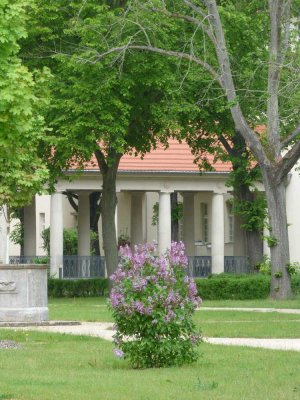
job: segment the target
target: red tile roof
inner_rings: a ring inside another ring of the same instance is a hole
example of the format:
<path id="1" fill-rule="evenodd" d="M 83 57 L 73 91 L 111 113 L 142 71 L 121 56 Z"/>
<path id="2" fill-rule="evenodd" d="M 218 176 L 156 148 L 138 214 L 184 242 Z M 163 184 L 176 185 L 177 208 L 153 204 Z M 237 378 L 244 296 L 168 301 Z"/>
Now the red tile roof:
<path id="1" fill-rule="evenodd" d="M 179 143 L 177 140 L 171 139 L 169 141 L 169 146 L 166 150 L 161 144 L 156 149 L 145 155 L 143 159 L 130 155 L 124 155 L 121 159 L 119 167 L 120 172 L 130 171 L 135 172 L 185 172 L 194 173 L 199 172 L 199 168 L 194 162 L 195 156 L 192 154 L 190 149 L 186 142 Z M 213 156 L 209 154 L 205 154 L 205 156 L 212 164 L 216 172 L 229 172 L 231 169 L 231 164 L 218 161 L 213 164 Z M 96 161 L 94 159 L 85 165 L 85 170 L 93 170 L 98 169 Z"/>

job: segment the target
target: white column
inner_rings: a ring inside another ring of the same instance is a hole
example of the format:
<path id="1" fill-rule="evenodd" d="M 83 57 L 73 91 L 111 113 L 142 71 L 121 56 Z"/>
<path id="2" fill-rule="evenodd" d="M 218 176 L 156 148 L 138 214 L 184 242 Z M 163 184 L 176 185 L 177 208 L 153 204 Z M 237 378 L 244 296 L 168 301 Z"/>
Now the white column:
<path id="1" fill-rule="evenodd" d="M 169 247 L 170 249 L 171 241 L 171 209 L 170 192 L 159 192 L 159 226 L 158 249 L 160 254 L 164 254 Z"/>
<path id="2" fill-rule="evenodd" d="M 78 256 L 90 256 L 90 211 L 89 192 L 79 192 L 78 195 Z"/>
<path id="3" fill-rule="evenodd" d="M 8 228 L 7 217 L 6 215 L 7 211 L 6 206 L 2 206 L 1 208 L 0 206 L 0 263 L 8 264 L 9 262 L 9 241 Z"/>
<path id="4" fill-rule="evenodd" d="M 183 240 L 185 244 L 186 252 L 188 256 L 195 256 L 195 234 L 194 229 L 195 231 L 194 201 L 195 193 L 182 193 L 183 201 Z"/>
<path id="5" fill-rule="evenodd" d="M 24 207 L 24 256 L 33 256 L 37 255 L 37 242 L 36 238 L 37 234 L 36 223 L 36 203 L 35 198 L 34 196 L 32 203 L 29 205 Z"/>
<path id="6" fill-rule="evenodd" d="M 59 278 L 59 269 L 63 267 L 63 210 L 62 203 L 63 197 L 62 193 L 55 193 L 51 195 L 50 221 L 50 275 Z"/>
<path id="7" fill-rule="evenodd" d="M 116 237 L 117 245 L 118 243 L 119 233 L 118 218 L 118 203 L 116 204 L 115 213 L 115 223 Z"/>
<path id="8" fill-rule="evenodd" d="M 212 249 L 211 247 L 212 255 L 212 273 L 217 274 L 224 272 L 224 201 L 222 193 L 213 193 L 212 202 Z"/>

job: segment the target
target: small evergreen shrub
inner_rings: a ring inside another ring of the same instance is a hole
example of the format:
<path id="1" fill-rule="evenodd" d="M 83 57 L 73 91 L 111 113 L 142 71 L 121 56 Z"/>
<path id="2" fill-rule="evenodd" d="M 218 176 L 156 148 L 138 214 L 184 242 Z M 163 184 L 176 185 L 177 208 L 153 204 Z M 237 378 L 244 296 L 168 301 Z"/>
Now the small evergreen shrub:
<path id="1" fill-rule="evenodd" d="M 222 274 L 218 275 L 215 275 L 208 279 L 196 279 L 197 288 L 200 295 L 204 300 L 229 300 L 260 299 L 267 298 L 270 293 L 270 276 L 268 275 L 257 274 L 245 275 L 237 275 Z"/>
<path id="2" fill-rule="evenodd" d="M 84 279 L 79 279 L 75 280 L 48 278 L 48 293 L 49 297 L 92 297 L 103 296 L 107 290 L 108 286 L 108 282 L 106 278 Z"/>
<path id="3" fill-rule="evenodd" d="M 134 368 L 164 367 L 194 362 L 198 357 L 197 346 L 200 341 L 200 336 L 197 332 L 191 316 L 201 300 L 197 295 L 197 289 L 193 279 L 186 276 L 187 257 L 185 256 L 183 243 L 172 243 L 171 248 L 165 257 L 153 257 L 154 245 L 141 245 L 136 247 L 133 255 L 128 246 L 120 248 L 121 261 L 116 272 L 111 276 L 114 286 L 111 292 L 110 303 L 116 326 L 116 333 L 114 339 L 117 346 L 114 353 L 119 357 L 127 357 Z"/>

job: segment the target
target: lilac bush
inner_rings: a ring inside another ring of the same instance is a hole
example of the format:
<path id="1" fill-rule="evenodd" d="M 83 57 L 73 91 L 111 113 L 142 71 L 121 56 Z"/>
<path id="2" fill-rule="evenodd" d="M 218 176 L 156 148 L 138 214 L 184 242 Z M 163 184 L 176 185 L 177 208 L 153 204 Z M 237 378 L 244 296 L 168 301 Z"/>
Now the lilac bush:
<path id="1" fill-rule="evenodd" d="M 128 246 L 120 248 L 121 260 L 117 270 L 110 278 L 114 284 L 110 298 L 110 304 L 115 322 L 116 332 L 114 339 L 116 346 L 114 350 L 117 356 L 129 359 L 134 368 L 161 367 L 193 362 L 198 358 L 197 347 L 200 341 L 200 336 L 197 332 L 191 316 L 201 301 L 198 296 L 195 281 L 186 275 L 187 259 L 182 242 L 178 243 L 173 242 L 170 249 L 164 257 L 154 257 L 156 248 L 154 244 L 137 245 L 133 254 Z"/>

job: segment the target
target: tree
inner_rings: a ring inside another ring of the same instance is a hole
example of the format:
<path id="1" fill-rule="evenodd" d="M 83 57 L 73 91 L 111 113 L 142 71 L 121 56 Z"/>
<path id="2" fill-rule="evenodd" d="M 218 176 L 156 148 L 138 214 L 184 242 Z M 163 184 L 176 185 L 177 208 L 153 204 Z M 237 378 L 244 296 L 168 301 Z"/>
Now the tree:
<path id="1" fill-rule="evenodd" d="M 137 27 L 136 31 L 125 44 L 121 43 L 117 46 L 110 42 L 106 51 L 98 53 L 98 60 L 115 53 L 123 55 L 133 50 L 151 52 L 195 63 L 210 77 L 207 85 L 218 86 L 217 94 L 223 97 L 224 106 L 229 110 L 235 132 L 239 133 L 256 159 L 262 174 L 268 208 L 270 233 L 269 244 L 271 248 L 272 275 L 271 284 L 271 295 L 275 298 L 288 298 L 291 294 L 290 276 L 287 269 L 289 262 L 289 249 L 287 225 L 285 193 L 285 181 L 288 173 L 299 159 L 300 153 L 300 142 L 298 138 L 300 133 L 299 116 L 299 89 L 294 80 L 299 78 L 299 43 L 297 29 L 300 2 L 288 0 L 269 0 L 268 5 L 261 1 L 255 1 L 256 11 L 252 18 L 261 22 L 259 15 L 268 17 L 268 24 L 257 26 L 263 32 L 262 41 L 267 33 L 269 39 L 264 45 L 269 57 L 266 63 L 264 54 L 258 52 L 247 56 L 262 62 L 259 70 L 251 70 L 254 64 L 250 62 L 248 70 L 248 88 L 239 81 L 239 67 L 228 43 L 228 15 L 234 16 L 236 1 L 221 1 L 218 6 L 216 0 L 206 0 L 199 2 L 188 0 L 177 2 L 156 0 L 143 2 L 136 0 L 126 12 L 123 19 L 123 28 L 133 20 Z M 253 96 L 260 101 L 255 105 L 247 99 L 247 95 L 252 93 L 251 84 L 260 74 L 265 80 L 265 90 L 258 96 Z M 187 35 L 171 42 L 167 34 L 175 35 L 177 30 L 182 33 L 182 23 L 188 24 L 192 32 L 187 41 Z M 150 29 L 152 17 L 149 12 L 160 15 L 159 27 L 154 31 Z M 265 125 L 265 132 L 259 134 L 254 130 L 257 123 Z M 287 103 L 293 106 L 292 110 L 286 107 Z"/>
<path id="2" fill-rule="evenodd" d="M 0 0 L 1 25 L 0 36 L 1 45 L 0 56 L 0 86 L 1 90 L 0 105 L 0 206 L 5 204 L 11 207 L 19 207 L 30 202 L 33 195 L 41 190 L 48 177 L 47 169 L 38 155 L 39 144 L 43 137 L 44 131 L 44 122 L 39 109 L 44 103 L 42 88 L 41 84 L 45 76 L 37 72 L 33 74 L 22 64 L 18 55 L 19 51 L 19 41 L 26 36 L 25 22 L 26 18 L 26 9 L 29 5 L 29 1 L 21 0 Z"/>
<path id="3" fill-rule="evenodd" d="M 114 220 L 117 200 L 116 193 L 116 176 L 120 160 L 123 154 L 130 152 L 142 155 L 156 145 L 160 128 L 165 122 L 165 110 L 168 104 L 166 98 L 168 88 L 172 82 L 171 63 L 153 54 L 149 54 L 146 58 L 140 54 L 134 54 L 122 62 L 122 68 L 114 64 L 114 56 L 102 63 L 88 63 L 84 61 L 103 49 L 104 43 L 98 40 L 99 32 L 108 37 L 115 34 L 108 28 L 115 23 L 119 10 L 100 5 L 98 1 L 92 0 L 83 3 L 79 0 L 74 2 L 55 0 L 48 5 L 42 1 L 38 2 L 29 40 L 23 47 L 23 54 L 30 65 L 49 65 L 54 77 L 51 84 L 52 101 L 46 117 L 52 130 L 48 135 L 49 150 L 45 153 L 53 179 L 76 162 L 79 170 L 94 156 L 102 176 L 102 192 L 100 208 L 102 216 L 103 238 L 107 270 L 109 276 L 117 268 L 118 260 L 115 224 Z M 39 59 L 34 58 L 32 50 L 39 54 Z M 57 42 L 60 47 L 58 53 Z"/>

